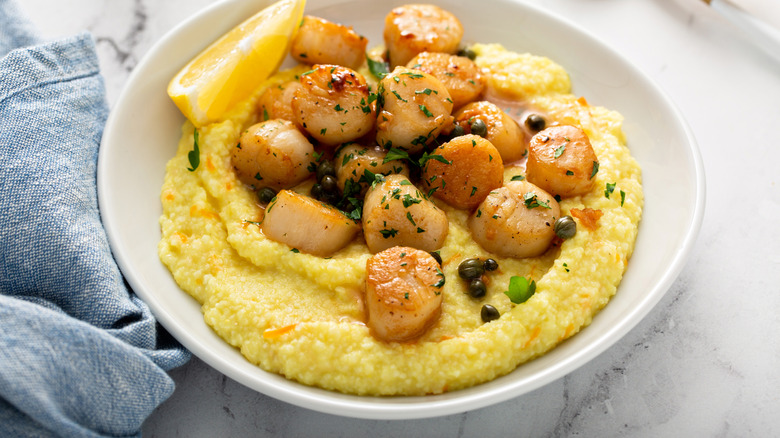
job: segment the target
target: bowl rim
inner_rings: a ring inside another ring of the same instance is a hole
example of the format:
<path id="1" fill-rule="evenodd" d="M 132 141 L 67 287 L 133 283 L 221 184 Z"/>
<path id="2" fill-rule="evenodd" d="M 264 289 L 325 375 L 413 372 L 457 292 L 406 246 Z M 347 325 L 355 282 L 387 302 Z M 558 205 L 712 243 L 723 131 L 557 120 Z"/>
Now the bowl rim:
<path id="1" fill-rule="evenodd" d="M 228 8 L 246 8 L 240 0 L 221 0 L 199 11 L 166 33 L 145 54 L 129 77 L 109 115 L 104 131 L 98 158 L 98 196 L 101 215 L 115 259 L 131 287 L 149 306 L 163 327 L 188 349 L 207 364 L 249 388 L 283 401 L 320 412 L 349 417 L 371 419 L 398 419 L 425 418 L 453 414 L 488 406 L 522 395 L 560 378 L 580 367 L 610 347 L 637 325 L 655 306 L 669 289 L 684 267 L 697 239 L 704 218 L 706 192 L 703 162 L 693 134 L 682 114 L 665 92 L 646 75 L 617 51 L 582 27 L 539 6 L 520 0 L 494 0 L 499 3 L 521 7 L 578 33 L 619 61 L 634 77 L 638 78 L 655 93 L 679 124 L 693 174 L 693 203 L 689 222 L 685 225 L 684 240 L 678 244 L 664 274 L 647 292 L 644 298 L 616 324 L 597 338 L 598 342 L 592 343 L 545 370 L 512 382 L 507 386 L 491 385 L 487 390 L 471 390 L 488 384 L 440 395 L 417 397 L 371 397 L 343 394 L 307 386 L 261 370 L 268 378 L 259 379 L 247 374 L 249 367 L 253 370 L 260 370 L 246 360 L 242 363 L 232 363 L 215 356 L 204 344 L 193 338 L 170 310 L 162 307 L 149 290 L 148 279 L 127 254 L 128 240 L 117 223 L 110 204 L 112 151 L 103 147 L 115 140 L 118 125 L 122 123 L 123 104 L 133 92 L 133 85 L 140 83 L 151 61 L 157 59 L 189 29 L 204 23 L 210 15 Z M 255 0 L 253 4 L 271 4 L 270 0 Z M 345 0 L 322 0 L 323 3 L 337 3 Z M 223 25 L 227 30 L 233 25 Z"/>

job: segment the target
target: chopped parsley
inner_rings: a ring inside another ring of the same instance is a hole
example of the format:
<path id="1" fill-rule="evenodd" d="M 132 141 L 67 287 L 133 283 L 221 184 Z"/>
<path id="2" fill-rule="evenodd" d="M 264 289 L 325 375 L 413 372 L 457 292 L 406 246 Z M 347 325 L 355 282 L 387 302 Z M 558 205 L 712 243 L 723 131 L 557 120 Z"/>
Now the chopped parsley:
<path id="1" fill-rule="evenodd" d="M 606 188 L 604 193 L 606 198 L 609 199 L 611 194 L 615 191 L 616 183 L 606 183 Z M 621 201 L 620 203 L 621 207 L 624 205 L 626 194 L 623 190 L 619 191 L 621 197 Z"/>
<path id="2" fill-rule="evenodd" d="M 436 154 L 429 154 L 425 151 L 419 160 L 419 167 L 423 167 L 427 161 L 432 159 L 443 163 L 448 165 L 452 163 L 452 161 L 445 159 L 442 155 Z"/>
<path id="3" fill-rule="evenodd" d="M 529 209 L 532 209 L 538 207 L 543 207 L 549 209 L 551 209 L 549 202 L 541 201 L 534 192 L 527 192 L 523 197 L 525 206 Z"/>
<path id="4" fill-rule="evenodd" d="M 592 164 L 592 171 L 590 176 L 589 179 L 592 179 L 597 173 L 599 169 L 599 164 L 597 161 L 593 161 Z"/>
<path id="5" fill-rule="evenodd" d="M 420 203 L 422 200 L 414 197 L 409 194 L 405 194 L 401 199 L 404 207 L 407 208 L 412 205 Z"/>
<path id="6" fill-rule="evenodd" d="M 422 112 L 428 117 L 434 117 L 433 113 L 430 112 L 425 105 L 421 104 L 420 103 L 419 107 Z"/>
<path id="7" fill-rule="evenodd" d="M 402 98 L 398 92 L 394 90 L 391 90 L 391 92 L 397 99 L 402 101 L 403 102 L 408 103 L 408 101 L 407 100 Z"/>
<path id="8" fill-rule="evenodd" d="M 606 198 L 609 199 L 611 194 L 613 193 L 616 185 L 616 183 L 607 183 L 606 186 L 606 188 L 604 192 Z"/>
<path id="9" fill-rule="evenodd" d="M 363 174 L 358 181 L 359 183 L 364 182 L 373 187 L 378 183 L 384 181 L 384 175 L 380 173 L 375 173 L 365 168 Z"/>
<path id="10" fill-rule="evenodd" d="M 516 175 L 511 178 L 511 181 L 521 181 L 525 180 L 525 177 L 522 175 Z"/>
<path id="11" fill-rule="evenodd" d="M 372 75 L 378 79 L 382 79 L 389 74 L 389 64 L 385 62 L 379 61 L 374 60 L 367 56 L 366 57 L 368 65 L 369 71 Z"/>
<path id="12" fill-rule="evenodd" d="M 444 273 L 442 272 L 440 268 L 437 268 L 437 276 L 441 277 L 436 283 L 432 285 L 433 287 L 440 288 L 444 285 L 446 280 L 445 277 Z"/>
<path id="13" fill-rule="evenodd" d="M 398 232 L 398 230 L 394 229 L 390 228 L 392 229 L 386 229 L 380 230 L 381 235 L 386 239 L 391 237 L 395 237 Z"/>
<path id="14" fill-rule="evenodd" d="M 383 165 L 384 164 L 390 161 L 402 159 L 410 160 L 411 159 L 409 155 L 406 151 L 396 148 L 390 148 L 383 161 Z"/>
<path id="15" fill-rule="evenodd" d="M 436 94 L 438 94 L 438 91 L 430 89 L 431 88 L 426 88 L 424 89 L 415 91 L 415 94 L 423 94 L 428 95 L 430 96 L 432 92 Z"/>
<path id="16" fill-rule="evenodd" d="M 200 162 L 199 139 L 199 134 L 196 128 L 194 131 L 194 139 L 193 150 L 188 152 L 188 157 L 190 165 L 191 166 L 187 169 L 191 172 L 195 171 L 198 167 Z"/>
<path id="17" fill-rule="evenodd" d="M 566 145 L 564 144 L 557 148 L 554 152 L 554 158 L 558 158 L 562 155 L 566 148 Z"/>

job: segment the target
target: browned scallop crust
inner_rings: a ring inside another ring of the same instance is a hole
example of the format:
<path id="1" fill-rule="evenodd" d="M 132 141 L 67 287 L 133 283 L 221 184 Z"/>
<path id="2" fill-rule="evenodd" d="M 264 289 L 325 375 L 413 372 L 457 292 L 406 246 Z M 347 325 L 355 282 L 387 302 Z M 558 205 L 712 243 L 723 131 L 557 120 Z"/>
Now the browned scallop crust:
<path id="1" fill-rule="evenodd" d="M 344 213 L 331 206 L 290 190 L 281 190 L 267 207 L 262 224 L 262 230 L 265 236 L 272 240 L 286 244 L 300 251 L 322 257 L 329 257 L 352 241 L 360 230 L 360 225 L 347 217 Z"/>
<path id="2" fill-rule="evenodd" d="M 598 166 L 598 160 L 589 139 L 583 130 L 577 127 L 569 125 L 562 125 L 548 128 L 536 134 L 530 141 L 527 165 L 527 180 L 549 192 L 564 197 L 583 195 L 590 192 L 593 188 L 595 181 L 593 177 Z"/>
<path id="3" fill-rule="evenodd" d="M 352 69 L 342 66 L 321 64 L 314 66 L 312 70 L 301 75 L 299 81 L 301 85 L 295 92 L 292 101 L 292 109 L 297 123 L 319 142 L 329 145 L 334 145 L 354 140 L 370 132 L 374 124 L 374 114 L 368 104 L 369 98 L 369 90 L 364 77 Z"/>
<path id="4" fill-rule="evenodd" d="M 407 67 L 429 73 L 441 81 L 447 89 L 453 102 L 453 107 L 456 109 L 479 98 L 486 88 L 486 80 L 475 63 L 468 58 L 439 52 L 424 52 L 419 54 L 408 63 Z"/>
<path id="5" fill-rule="evenodd" d="M 427 160 L 423 169 L 422 180 L 429 190 L 434 190 L 433 194 L 438 198 L 457 208 L 472 209 L 481 203 L 491 190 L 501 187 L 503 180 L 503 162 L 497 149 L 487 140 L 479 136 L 468 134 L 456 138 L 434 149 L 431 153 L 435 158 Z"/>
<path id="6" fill-rule="evenodd" d="M 557 201 L 548 193 L 528 181 L 511 181 L 490 193 L 470 217 L 468 224 L 474 240 L 486 250 L 501 256 L 518 258 L 533 257 L 543 254 L 549 247 L 555 235 L 554 228 L 555 220 L 560 217 L 560 207 Z"/>
<path id="7" fill-rule="evenodd" d="M 420 336 L 437 320 L 441 312 L 442 296 L 441 292 L 444 276 L 437 261 L 427 252 L 410 247 L 396 246 L 376 254 L 366 261 L 366 304 L 368 311 L 368 325 L 376 336 L 387 341 L 407 341 Z"/>
<path id="8" fill-rule="evenodd" d="M 463 35 L 463 27 L 459 20 L 451 13 L 435 5 L 423 4 L 413 4 L 394 8 L 385 18 L 384 40 L 389 52 L 391 66 L 405 65 L 417 54 L 425 51 L 434 52 L 454 53 L 457 49 Z"/>
<path id="9" fill-rule="evenodd" d="M 296 119 L 293 114 L 291 103 L 295 90 L 301 85 L 296 81 L 285 82 L 278 85 L 269 87 L 264 91 L 259 100 L 258 104 L 260 112 L 261 120 L 280 119 L 287 120 L 295 123 Z"/>
<path id="10" fill-rule="evenodd" d="M 465 105 L 454 114 L 455 123 L 463 127 L 466 133 L 471 133 L 471 123 L 476 119 L 482 120 L 487 128 L 486 138 L 498 149 L 504 162 L 509 163 L 522 159 L 526 154 L 525 136 L 522 130 L 512 118 L 496 105 L 487 101 L 477 101 Z"/>
<path id="11" fill-rule="evenodd" d="M 292 122 L 280 119 L 272 119 L 250 126 L 242 135 L 238 144 L 233 148 L 231 156 L 231 163 L 239 179 L 246 184 L 256 188 L 269 187 L 276 189 L 289 188 L 309 177 L 308 163 L 311 159 L 314 149 L 308 141 L 298 130 Z"/>
<path id="12" fill-rule="evenodd" d="M 307 64 L 334 64 L 341 65 L 358 70 L 364 61 L 366 47 L 369 40 L 354 31 L 352 27 L 336 23 L 315 16 L 304 16 L 297 32 L 291 43 L 290 53 L 297 61 Z"/>

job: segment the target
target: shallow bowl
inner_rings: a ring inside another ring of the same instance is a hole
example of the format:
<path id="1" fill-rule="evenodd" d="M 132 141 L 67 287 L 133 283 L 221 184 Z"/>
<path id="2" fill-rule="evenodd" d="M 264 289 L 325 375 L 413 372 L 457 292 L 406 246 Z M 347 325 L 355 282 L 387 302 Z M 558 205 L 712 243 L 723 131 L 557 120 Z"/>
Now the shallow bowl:
<path id="1" fill-rule="evenodd" d="M 268 0 L 227 0 L 203 10 L 165 35 L 138 64 L 114 107 L 105 128 L 98 164 L 98 185 L 101 214 L 118 264 L 134 291 L 147 302 L 163 326 L 198 357 L 227 376 L 259 392 L 296 405 L 336 415 L 378 419 L 405 419 L 448 415 L 491 405 L 524 394 L 571 372 L 613 345 L 642 319 L 664 295 L 682 269 L 699 230 L 704 209 L 704 173 L 696 142 L 678 110 L 658 87 L 628 61 L 581 28 L 538 7 L 518 1 L 504 0 L 461 1 L 445 0 L 434 1 L 461 18 L 465 28 L 465 42 L 497 42 L 514 51 L 525 51 L 552 58 L 570 73 L 574 94 L 586 97 L 589 103 L 617 110 L 625 116 L 624 129 L 629 147 L 643 169 L 645 208 L 633 256 L 615 297 L 593 320 L 592 324 L 542 357 L 525 364 L 505 376 L 474 387 L 445 394 L 417 397 L 371 397 L 347 395 L 305 386 L 254 366 L 204 324 L 199 304 L 179 288 L 156 254 L 161 234 L 158 222 L 161 212 L 160 193 L 167 161 L 174 156 L 184 118 L 166 95 L 167 83 L 183 65 L 220 35 L 272 2 Z M 374 44 L 380 43 L 385 14 L 401 1 L 309 0 L 305 12 L 351 25 Z"/>

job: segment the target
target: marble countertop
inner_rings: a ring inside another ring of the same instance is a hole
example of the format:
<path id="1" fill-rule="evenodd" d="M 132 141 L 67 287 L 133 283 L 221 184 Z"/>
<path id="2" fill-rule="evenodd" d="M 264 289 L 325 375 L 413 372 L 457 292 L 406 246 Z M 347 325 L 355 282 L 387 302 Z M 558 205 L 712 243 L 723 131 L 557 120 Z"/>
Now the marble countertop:
<path id="1" fill-rule="evenodd" d="M 780 436 L 780 318 L 776 313 L 780 307 L 780 191 L 777 186 L 780 169 L 780 147 L 773 133 L 780 121 L 780 63 L 756 49 L 737 28 L 696 0 L 531 0 L 537 4 L 577 23 L 628 58 L 663 88 L 682 111 L 697 138 L 706 170 L 707 196 L 704 223 L 688 263 L 661 302 L 640 324 L 604 353 L 572 373 L 530 393 L 494 406 L 440 418 L 406 421 L 355 420 L 314 412 L 271 399 L 231 380 L 196 358 L 170 373 L 178 385 L 174 394 L 143 424 L 145 437 L 190 436 L 512 436 Z M 47 37 L 56 38 L 89 29 L 96 39 L 110 104 L 115 102 L 131 71 L 155 41 L 180 22 L 209 4 L 210 0 L 67 0 L 22 0 L 21 5 Z"/>

